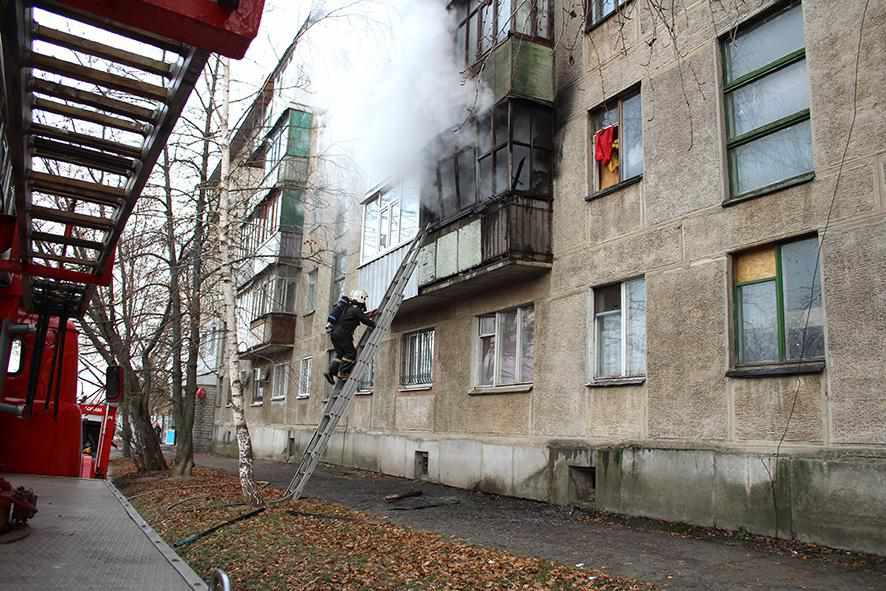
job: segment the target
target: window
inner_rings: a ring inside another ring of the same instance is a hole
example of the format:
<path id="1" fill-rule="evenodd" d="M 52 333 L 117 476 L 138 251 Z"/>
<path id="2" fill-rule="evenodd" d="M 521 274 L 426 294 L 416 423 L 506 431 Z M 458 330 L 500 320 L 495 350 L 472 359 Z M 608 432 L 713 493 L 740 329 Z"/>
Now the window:
<path id="1" fill-rule="evenodd" d="M 810 121 L 808 80 L 805 54 L 802 10 L 800 4 L 794 4 L 725 36 L 722 41 L 724 65 L 724 90 L 731 199 L 767 190 L 782 183 L 806 178 L 813 170 Z"/>
<path id="2" fill-rule="evenodd" d="M 316 306 L 316 291 L 318 274 L 318 270 L 316 268 L 307 274 L 307 284 L 306 293 L 305 312 L 311 312 L 315 310 Z"/>
<path id="3" fill-rule="evenodd" d="M 640 177 L 643 173 L 643 143 L 641 95 L 639 88 L 635 88 L 590 112 L 590 142 L 591 146 L 589 150 L 590 165 L 591 193 L 598 192 L 628 180 Z"/>
<path id="4" fill-rule="evenodd" d="M 298 390 L 297 397 L 301 399 L 310 397 L 311 384 L 312 362 L 312 357 L 305 357 L 300 362 L 298 386 Z"/>
<path id="5" fill-rule="evenodd" d="M 285 364 L 278 364 L 274 366 L 273 371 L 272 396 L 272 400 L 284 400 L 287 395 L 288 389 L 289 363 Z"/>
<path id="6" fill-rule="evenodd" d="M 552 39 L 552 0 L 469 0 L 463 0 L 455 3 L 454 9 L 459 24 L 456 33 L 456 43 L 455 54 L 457 63 L 470 67 L 489 51 L 505 40 L 513 33 L 548 41 Z"/>
<path id="7" fill-rule="evenodd" d="M 593 380 L 602 379 L 640 377 L 646 374 L 646 298 L 644 277 L 593 289 L 591 295 L 591 302 L 593 322 L 590 355 Z"/>
<path id="8" fill-rule="evenodd" d="M 334 253 L 332 271 L 332 282 L 330 294 L 330 308 L 333 307 L 343 292 L 346 275 L 346 253 L 342 252 Z"/>
<path id="9" fill-rule="evenodd" d="M 267 373 L 267 370 L 263 368 L 255 368 L 253 371 L 253 398 L 252 400 L 253 404 L 261 404 L 264 399 L 265 382 Z"/>
<path id="10" fill-rule="evenodd" d="M 400 246 L 413 238 L 417 233 L 419 222 L 419 183 L 415 180 L 410 179 L 381 189 L 364 203 L 364 215 L 361 260 L 366 262 Z"/>
<path id="11" fill-rule="evenodd" d="M 7 368 L 7 374 L 11 375 L 19 373 L 21 371 L 23 359 L 23 353 L 22 340 L 19 338 L 15 338 L 11 340 L 10 347 L 10 353 Z"/>
<path id="12" fill-rule="evenodd" d="M 534 364 L 534 308 L 530 305 L 478 317 L 478 354 L 477 385 L 482 386 L 501 386 L 533 382 Z"/>
<path id="13" fill-rule="evenodd" d="M 401 374 L 401 385 L 408 386 L 430 385 L 433 381 L 433 365 L 434 329 L 427 329 L 404 335 L 403 344 Z"/>
<path id="14" fill-rule="evenodd" d="M 613 13 L 619 7 L 625 4 L 628 0 L 585 0 L 586 20 L 589 27 L 600 23 Z"/>
<path id="15" fill-rule="evenodd" d="M 824 329 L 821 287 L 818 265 L 819 243 L 817 237 L 774 245 L 739 254 L 734 259 L 737 364 L 744 365 L 803 361 L 823 359 L 824 354 Z"/>
<path id="16" fill-rule="evenodd" d="M 358 391 L 363 392 L 371 392 L 374 386 L 374 359 L 370 361 L 368 370 L 361 378 L 358 383 Z"/>
<path id="17" fill-rule="evenodd" d="M 273 295 L 269 303 L 269 307 L 268 311 L 273 312 L 295 313 L 295 307 L 296 286 L 294 278 L 274 277 L 269 282 L 268 293 Z"/>
<path id="18" fill-rule="evenodd" d="M 278 230 L 279 222 L 279 213 L 280 191 L 274 191 L 269 197 L 265 199 L 254 208 L 241 228 L 241 250 L 244 257 L 256 252 L 258 248 Z"/>

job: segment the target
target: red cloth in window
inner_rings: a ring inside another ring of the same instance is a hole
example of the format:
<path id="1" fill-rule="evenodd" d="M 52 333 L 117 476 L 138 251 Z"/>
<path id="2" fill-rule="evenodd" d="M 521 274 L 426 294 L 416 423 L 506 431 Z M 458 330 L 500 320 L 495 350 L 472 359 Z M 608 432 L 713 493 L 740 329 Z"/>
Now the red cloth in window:
<path id="1" fill-rule="evenodd" d="M 615 138 L 615 126 L 609 126 L 595 133 L 595 159 L 606 165 L 612 158 L 613 143 Z"/>

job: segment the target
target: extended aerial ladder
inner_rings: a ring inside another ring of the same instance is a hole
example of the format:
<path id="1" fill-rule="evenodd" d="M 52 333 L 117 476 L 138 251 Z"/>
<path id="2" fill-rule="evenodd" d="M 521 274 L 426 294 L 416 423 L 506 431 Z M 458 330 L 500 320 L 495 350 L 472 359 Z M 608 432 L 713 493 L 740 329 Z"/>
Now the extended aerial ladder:
<path id="1" fill-rule="evenodd" d="M 332 393 L 326 403 L 323 415 L 315 432 L 305 450 L 301 461 L 284 495 L 279 501 L 299 498 L 326 449 L 330 438 L 335 431 L 341 417 L 346 414 L 364 374 L 369 368 L 383 338 L 387 332 L 402 303 L 404 290 L 418 263 L 418 256 L 428 228 L 420 230 L 412 241 L 379 306 L 380 313 L 377 318 L 375 327 L 365 331 L 358 346 L 358 355 L 349 377 L 345 380 L 337 380 Z"/>

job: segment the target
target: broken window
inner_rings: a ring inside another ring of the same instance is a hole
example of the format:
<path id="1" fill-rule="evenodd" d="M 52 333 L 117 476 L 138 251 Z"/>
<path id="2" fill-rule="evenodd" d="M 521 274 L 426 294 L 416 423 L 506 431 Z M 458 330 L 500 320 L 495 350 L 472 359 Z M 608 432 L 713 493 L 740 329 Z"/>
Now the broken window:
<path id="1" fill-rule="evenodd" d="M 639 178 L 643 173 L 643 144 L 641 95 L 638 87 L 620 96 L 610 100 L 590 113 L 590 145 L 588 151 L 592 193 L 598 192 L 627 181 Z"/>
<path id="2" fill-rule="evenodd" d="M 533 382 L 534 369 L 534 307 L 530 305 L 480 316 L 478 320 L 476 380 L 478 386 L 501 386 Z"/>
<path id="3" fill-rule="evenodd" d="M 818 267 L 819 241 L 816 237 L 759 248 L 737 255 L 734 260 L 737 362 L 741 365 L 816 360 L 824 357 L 824 329 L 821 284 Z"/>
<path id="4" fill-rule="evenodd" d="M 721 42 L 724 62 L 724 89 L 731 198 L 746 196 L 787 182 L 806 178 L 813 170 L 810 121 L 808 76 L 806 67 L 802 9 L 798 2 L 724 36 Z"/>
<path id="5" fill-rule="evenodd" d="M 593 333 L 591 341 L 591 357 L 593 365 L 593 379 L 636 377 L 645 376 L 646 358 L 646 302 L 645 279 L 641 277 L 620 283 L 599 287 L 592 290 L 592 301 Z"/>
<path id="6" fill-rule="evenodd" d="M 403 338 L 400 384 L 404 386 L 421 386 L 433 384 L 433 369 L 434 329 L 426 329 L 407 334 Z"/>

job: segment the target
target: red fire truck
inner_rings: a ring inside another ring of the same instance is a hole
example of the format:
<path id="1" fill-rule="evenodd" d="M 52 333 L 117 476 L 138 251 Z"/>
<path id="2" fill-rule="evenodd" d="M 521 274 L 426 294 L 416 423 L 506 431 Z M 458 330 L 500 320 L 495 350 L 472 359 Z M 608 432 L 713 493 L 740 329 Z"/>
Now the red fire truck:
<path id="1" fill-rule="evenodd" d="M 78 353 L 76 318 L 82 315 L 96 287 L 111 283 L 116 246 L 128 218 L 211 51 L 240 59 L 256 34 L 265 0 L 6 0 L 0 3 L 0 32 L 2 36 L 2 101 L 0 105 L 0 369 L 0 472 L 72 476 L 105 476 L 116 420 L 116 405 L 123 391 L 119 368 L 109 369 L 108 404 L 80 405 L 76 401 Z M 98 68 L 88 63 L 109 64 Z"/>

